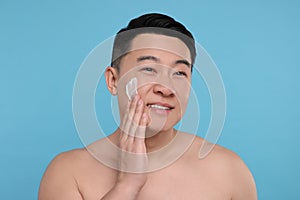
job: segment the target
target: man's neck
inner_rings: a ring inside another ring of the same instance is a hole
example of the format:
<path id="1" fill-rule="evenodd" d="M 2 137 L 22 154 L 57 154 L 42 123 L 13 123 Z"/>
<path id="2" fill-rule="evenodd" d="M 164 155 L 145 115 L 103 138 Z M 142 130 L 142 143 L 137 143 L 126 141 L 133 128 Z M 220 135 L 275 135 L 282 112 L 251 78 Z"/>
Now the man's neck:
<path id="1" fill-rule="evenodd" d="M 146 143 L 147 153 L 152 152 L 162 148 L 163 147 L 167 145 L 172 141 L 176 134 L 176 130 L 172 128 L 170 129 L 165 131 L 161 131 L 157 133 L 153 132 L 155 131 L 147 130 L 146 134 L 145 145 Z M 113 143 L 118 144 L 118 140 L 121 129 L 119 128 L 109 137 L 112 141 Z"/>
<path id="2" fill-rule="evenodd" d="M 154 132 L 150 130 L 147 130 L 146 134 L 145 145 L 146 143 L 147 153 L 152 152 L 162 148 L 172 141 L 176 134 L 176 129 L 175 131 L 172 127 L 171 129 L 165 131 L 161 131 L 157 133 Z M 149 137 L 150 136 L 152 137 Z"/>

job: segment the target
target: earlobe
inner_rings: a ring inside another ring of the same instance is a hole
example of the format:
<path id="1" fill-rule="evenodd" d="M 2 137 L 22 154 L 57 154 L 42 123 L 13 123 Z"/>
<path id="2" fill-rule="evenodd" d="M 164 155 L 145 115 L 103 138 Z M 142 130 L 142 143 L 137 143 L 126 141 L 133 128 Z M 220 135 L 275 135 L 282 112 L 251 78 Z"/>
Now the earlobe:
<path id="1" fill-rule="evenodd" d="M 111 94 L 112 92 L 112 96 L 113 94 L 114 96 L 117 95 L 117 88 L 118 87 L 114 86 L 112 88 Z"/>
<path id="2" fill-rule="evenodd" d="M 117 74 L 118 76 L 116 69 L 112 67 L 107 67 L 105 72 L 106 84 L 108 89 L 112 95 L 117 95 Z"/>

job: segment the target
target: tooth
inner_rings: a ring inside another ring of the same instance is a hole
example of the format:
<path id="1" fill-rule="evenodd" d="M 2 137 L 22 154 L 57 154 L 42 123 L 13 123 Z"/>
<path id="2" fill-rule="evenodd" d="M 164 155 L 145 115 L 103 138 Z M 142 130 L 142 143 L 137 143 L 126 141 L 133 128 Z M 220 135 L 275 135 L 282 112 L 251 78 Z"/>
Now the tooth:
<path id="1" fill-rule="evenodd" d="M 170 108 L 158 105 L 150 105 L 151 108 L 155 108 L 160 109 L 167 110 Z"/>

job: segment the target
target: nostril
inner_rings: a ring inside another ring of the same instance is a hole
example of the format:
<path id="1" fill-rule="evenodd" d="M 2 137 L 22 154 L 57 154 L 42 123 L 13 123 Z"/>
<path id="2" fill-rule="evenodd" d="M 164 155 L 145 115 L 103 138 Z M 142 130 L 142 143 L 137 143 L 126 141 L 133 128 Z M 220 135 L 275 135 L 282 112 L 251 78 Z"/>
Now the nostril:
<path id="1" fill-rule="evenodd" d="M 154 92 L 161 95 L 165 96 L 169 96 L 174 95 L 174 94 L 173 90 L 167 89 L 169 88 L 161 87 L 159 88 L 154 89 Z"/>

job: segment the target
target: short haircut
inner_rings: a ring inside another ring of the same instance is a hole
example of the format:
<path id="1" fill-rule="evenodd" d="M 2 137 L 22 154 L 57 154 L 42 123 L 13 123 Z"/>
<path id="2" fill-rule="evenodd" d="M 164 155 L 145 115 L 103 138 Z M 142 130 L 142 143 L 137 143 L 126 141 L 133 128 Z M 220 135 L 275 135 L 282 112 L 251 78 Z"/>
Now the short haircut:
<path id="1" fill-rule="evenodd" d="M 185 26 L 172 18 L 166 15 L 157 13 L 151 13 L 143 15 L 131 20 L 127 26 L 127 27 L 121 29 L 116 35 L 114 40 L 113 49 L 112 55 L 111 66 L 116 68 L 119 72 L 120 63 L 122 58 L 130 49 L 131 43 L 134 38 L 138 35 L 144 33 L 151 33 L 163 35 L 168 36 L 175 37 L 179 39 L 184 42 L 184 43 L 188 48 L 190 52 L 192 65 L 191 70 L 195 60 L 196 55 L 196 51 L 194 38 L 190 31 L 187 30 Z M 131 31 L 130 35 L 124 33 Z"/>

